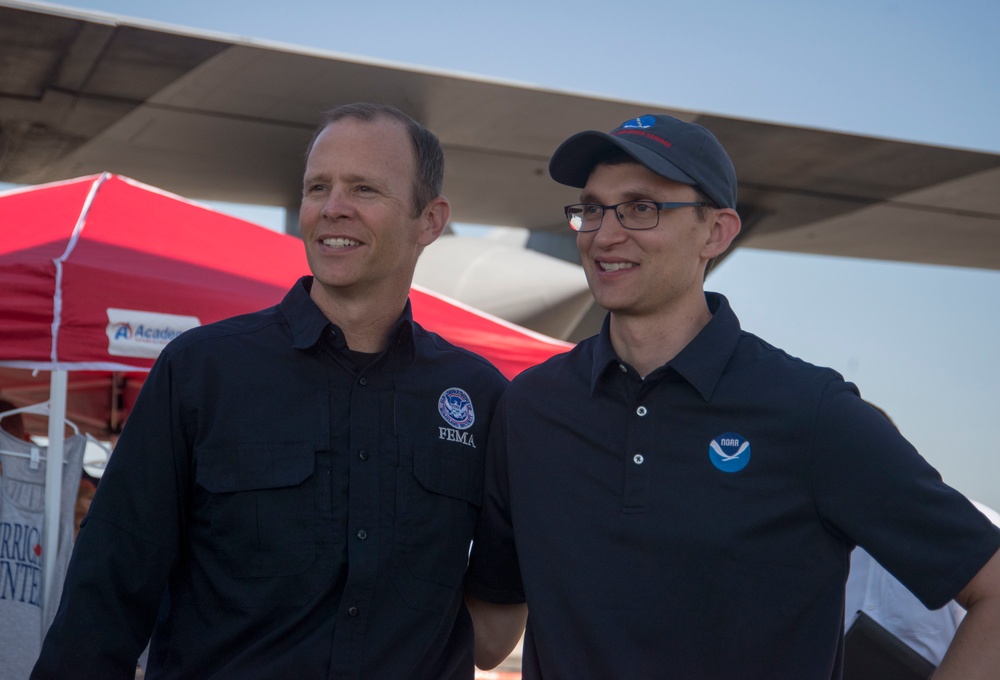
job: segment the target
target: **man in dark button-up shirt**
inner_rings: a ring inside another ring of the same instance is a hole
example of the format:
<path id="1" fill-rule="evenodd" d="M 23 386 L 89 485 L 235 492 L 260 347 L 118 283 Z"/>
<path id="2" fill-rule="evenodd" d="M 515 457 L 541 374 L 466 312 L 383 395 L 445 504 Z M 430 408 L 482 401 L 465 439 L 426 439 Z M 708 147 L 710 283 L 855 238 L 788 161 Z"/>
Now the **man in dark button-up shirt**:
<path id="1" fill-rule="evenodd" d="M 471 622 L 460 592 L 480 502 L 488 421 L 507 382 L 490 363 L 427 332 L 412 320 L 407 295 L 418 253 L 441 233 L 450 213 L 441 191 L 443 157 L 436 137 L 394 108 L 352 104 L 329 112 L 309 147 L 300 220 L 311 271 L 275 307 L 192 330 L 171 343 L 159 357 L 129 418 L 80 533 L 57 617 L 46 639 L 32 678 L 133 678 L 137 658 L 149 641 L 148 678 L 320 678 L 468 680 L 473 676 Z"/>
<path id="2" fill-rule="evenodd" d="M 843 655 L 844 588 L 851 548 L 861 544 L 931 608 L 957 598 L 969 611 L 936 678 L 995 678 L 1000 667 L 1000 533 L 970 502 L 948 486 L 883 417 L 835 372 L 791 357 L 744 330 L 724 297 L 702 290 L 706 263 L 726 251 L 739 230 L 735 172 L 726 152 L 707 129 L 666 116 L 647 116 L 627 121 L 611 133 L 583 132 L 563 142 L 551 160 L 550 172 L 557 181 L 581 188 L 580 203 L 566 208 L 593 296 L 609 313 L 600 334 L 516 378 L 502 398 L 491 429 L 483 507 L 469 568 L 470 607 L 478 630 L 507 618 L 512 623 L 507 646 L 477 645 L 477 664 L 494 665 L 518 637 L 517 603 L 528 601 L 523 666 L 524 680 L 604 680 L 608 678 L 678 678 L 744 680 L 831 680 L 841 677 Z"/>

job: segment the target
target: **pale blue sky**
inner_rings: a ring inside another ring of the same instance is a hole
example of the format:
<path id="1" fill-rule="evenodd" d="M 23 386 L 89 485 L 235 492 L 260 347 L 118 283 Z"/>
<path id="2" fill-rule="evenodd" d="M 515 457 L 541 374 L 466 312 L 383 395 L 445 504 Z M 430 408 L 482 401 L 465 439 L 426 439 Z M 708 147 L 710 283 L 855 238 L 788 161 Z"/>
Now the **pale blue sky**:
<path id="1" fill-rule="evenodd" d="M 994 34 L 1000 23 L 1000 3 L 990 0 L 960 0 L 944 3 L 921 0 L 785 0 L 622 3 L 599 0 L 472 2 L 377 2 L 226 0 L 83 0 L 61 4 L 241 36 L 677 108 L 1000 153 L 1000 43 Z M 727 294 L 746 329 L 813 363 L 831 366 L 859 385 L 864 396 L 887 409 L 902 431 L 955 487 L 1000 510 L 1000 451 L 991 434 L 1000 417 L 1000 361 L 995 353 L 1000 329 L 1000 272 L 884 263 L 743 250 L 730 257 L 710 278 L 707 287 Z"/>

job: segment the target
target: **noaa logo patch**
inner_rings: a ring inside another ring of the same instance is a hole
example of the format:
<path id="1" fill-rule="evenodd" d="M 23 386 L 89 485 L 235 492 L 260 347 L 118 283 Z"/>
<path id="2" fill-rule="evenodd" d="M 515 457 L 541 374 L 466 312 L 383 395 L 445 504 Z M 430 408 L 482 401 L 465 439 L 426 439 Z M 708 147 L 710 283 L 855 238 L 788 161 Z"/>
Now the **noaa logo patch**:
<path id="1" fill-rule="evenodd" d="M 656 121 L 654 116 L 650 115 L 646 115 L 641 117 L 629 120 L 623 123 L 619 128 L 626 129 L 644 129 L 654 126 Z"/>
<path id="2" fill-rule="evenodd" d="M 733 473 L 743 470 L 748 463 L 751 455 L 750 442 L 737 433 L 724 433 L 714 438 L 709 445 L 709 457 L 713 465 L 722 472 Z"/>
<path id="3" fill-rule="evenodd" d="M 464 430 L 472 426 L 475 419 L 473 405 L 469 396 L 462 388 L 453 387 L 445 390 L 439 398 L 438 409 L 441 416 L 447 423 L 456 428 Z"/>

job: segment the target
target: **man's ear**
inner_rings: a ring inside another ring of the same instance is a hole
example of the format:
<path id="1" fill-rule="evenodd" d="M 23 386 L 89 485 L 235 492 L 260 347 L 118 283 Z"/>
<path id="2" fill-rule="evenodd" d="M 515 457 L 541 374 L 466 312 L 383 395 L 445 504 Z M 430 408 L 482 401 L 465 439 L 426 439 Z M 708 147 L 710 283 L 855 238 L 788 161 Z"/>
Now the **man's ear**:
<path id="1" fill-rule="evenodd" d="M 724 253 L 739 233 L 741 226 L 741 219 L 736 211 L 728 208 L 716 209 L 708 238 L 703 248 L 702 255 L 706 260 L 710 260 Z"/>
<path id="2" fill-rule="evenodd" d="M 430 202 L 423 212 L 421 218 L 422 222 L 418 242 L 421 247 L 425 247 L 431 244 L 440 236 L 450 219 L 450 204 L 444 196 L 438 196 Z"/>

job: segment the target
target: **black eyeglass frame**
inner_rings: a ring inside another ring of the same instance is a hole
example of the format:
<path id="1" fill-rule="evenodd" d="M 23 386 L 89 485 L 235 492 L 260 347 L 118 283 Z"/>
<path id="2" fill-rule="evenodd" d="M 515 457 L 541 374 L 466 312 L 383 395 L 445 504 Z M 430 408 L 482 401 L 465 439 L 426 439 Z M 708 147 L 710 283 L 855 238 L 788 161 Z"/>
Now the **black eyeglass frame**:
<path id="1" fill-rule="evenodd" d="M 622 227 L 629 230 L 648 230 L 658 226 L 660 212 L 667 209 L 676 209 L 684 207 L 705 207 L 716 208 L 714 204 L 710 202 L 659 202 L 643 199 L 636 199 L 612 205 L 604 205 L 593 203 L 587 203 L 571 204 L 564 207 L 564 213 L 571 229 L 577 233 L 585 233 L 599 230 L 606 210 L 610 209 L 614 210 L 615 215 Z M 617 209 L 621 206 L 634 203 L 639 203 L 651 205 L 656 207 L 656 221 L 650 227 L 630 227 L 625 224 L 621 214 Z M 601 213 L 597 228 L 589 229 L 582 228 L 584 223 L 581 215 L 570 215 L 570 209 L 582 207 L 601 208 Z M 573 223 L 573 217 L 579 217 L 581 228 L 574 228 Z"/>

